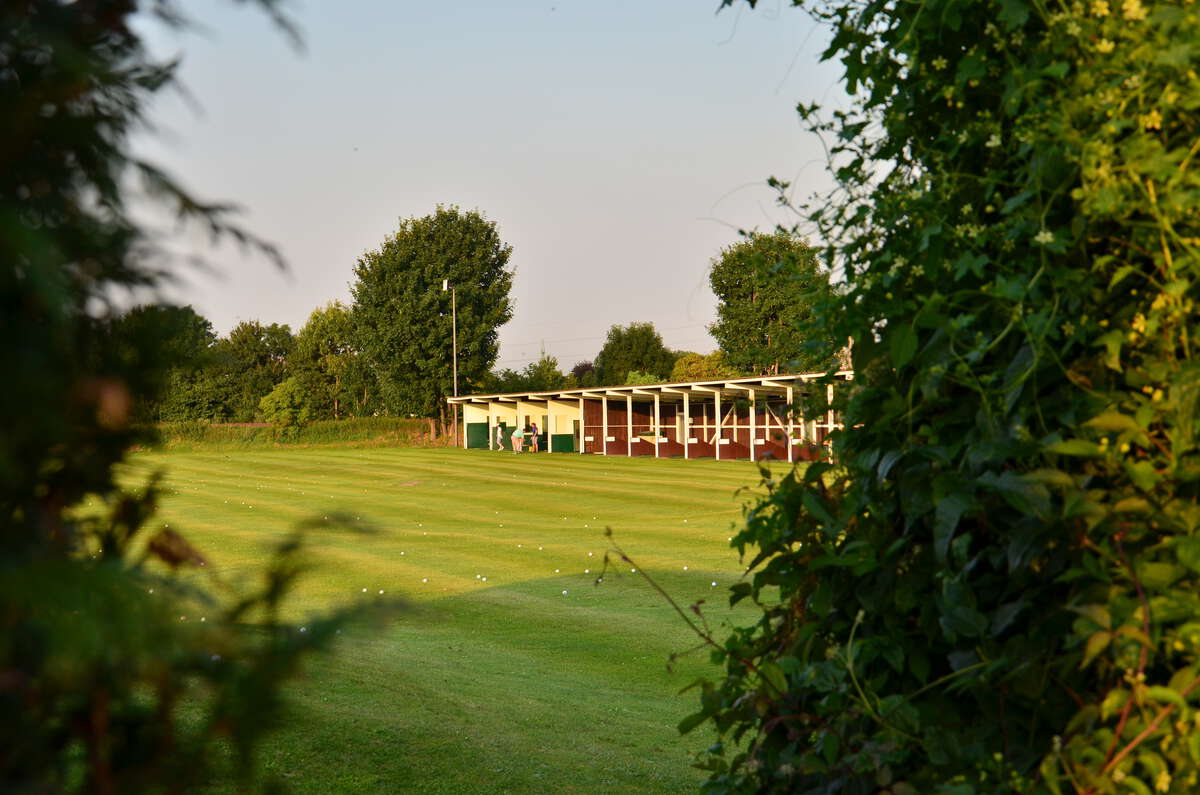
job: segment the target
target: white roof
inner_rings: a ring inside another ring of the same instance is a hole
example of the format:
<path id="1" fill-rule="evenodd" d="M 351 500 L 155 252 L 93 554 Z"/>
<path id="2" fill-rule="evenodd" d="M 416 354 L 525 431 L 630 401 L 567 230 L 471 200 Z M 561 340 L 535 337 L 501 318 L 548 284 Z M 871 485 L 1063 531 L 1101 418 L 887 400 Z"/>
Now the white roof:
<path id="1" fill-rule="evenodd" d="M 446 401 L 450 404 L 528 401 L 544 401 L 556 399 L 595 399 L 632 396 L 636 399 L 653 398 L 654 394 L 675 398 L 685 393 L 712 394 L 742 393 L 750 389 L 765 392 L 785 393 L 787 389 L 825 378 L 829 374 L 825 372 L 773 375 L 642 385 L 600 386 L 563 390 L 486 394 L 448 397 Z M 840 380 L 853 380 L 853 372 L 849 370 L 833 372 L 834 377 Z"/>

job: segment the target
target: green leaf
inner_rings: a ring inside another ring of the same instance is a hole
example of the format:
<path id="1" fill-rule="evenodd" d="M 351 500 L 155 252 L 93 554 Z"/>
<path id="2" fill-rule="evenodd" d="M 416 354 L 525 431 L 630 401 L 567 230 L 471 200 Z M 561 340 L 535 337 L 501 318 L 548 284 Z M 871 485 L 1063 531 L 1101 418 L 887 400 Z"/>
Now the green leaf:
<path id="1" fill-rule="evenodd" d="M 788 685 L 786 676 L 782 669 L 774 661 L 767 661 L 759 666 L 759 671 L 763 678 L 770 686 L 776 696 L 784 694 L 788 691 Z"/>
<path id="2" fill-rule="evenodd" d="M 1109 283 L 1108 288 L 1110 291 L 1126 277 L 1137 270 L 1136 266 L 1128 265 L 1124 265 L 1117 269 L 1114 273 Z"/>
<path id="3" fill-rule="evenodd" d="M 1144 692 L 1146 697 L 1152 700 L 1162 703 L 1169 703 L 1186 710 L 1187 705 L 1185 700 L 1180 693 L 1173 689 L 1165 686 L 1148 686 Z"/>
<path id="4" fill-rule="evenodd" d="M 1186 573 L 1184 567 L 1170 563 L 1154 562 L 1143 562 L 1135 568 L 1139 578 L 1146 589 L 1153 591 L 1160 591 L 1167 588 Z"/>
<path id="5" fill-rule="evenodd" d="M 1118 501 L 1113 507 L 1113 511 L 1117 513 L 1136 513 L 1147 514 L 1151 512 L 1152 508 L 1151 504 L 1145 499 L 1136 497 L 1129 497 Z"/>
<path id="6" fill-rule="evenodd" d="M 1178 561 L 1193 571 L 1200 574 L 1200 537 L 1195 536 L 1181 537 L 1175 541 L 1174 546 Z"/>
<path id="7" fill-rule="evenodd" d="M 1106 354 L 1105 365 L 1111 369 L 1119 372 L 1121 370 L 1120 359 L 1120 354 L 1124 339 L 1124 335 L 1118 330 L 1114 329 L 1102 335 L 1096 340 L 1095 345 L 1106 347 Z"/>
<path id="8" fill-rule="evenodd" d="M 963 513 L 973 506 L 974 500 L 968 495 L 962 492 L 949 494 L 940 499 L 935 510 L 934 539 L 934 550 L 938 560 L 944 563 L 955 530 Z"/>
<path id="9" fill-rule="evenodd" d="M 913 358 L 917 349 L 917 335 L 911 326 L 899 325 L 889 333 L 889 348 L 892 360 L 896 369 L 901 369 Z"/>
<path id="10" fill-rule="evenodd" d="M 1080 457 L 1100 457 L 1104 452 L 1098 444 L 1080 439 L 1070 439 L 1057 442 L 1047 446 L 1046 451 L 1050 453 Z"/>
<path id="11" fill-rule="evenodd" d="M 801 501 L 806 510 L 815 517 L 824 525 L 827 532 L 832 532 L 836 523 L 832 515 L 818 494 L 812 488 L 806 488 L 801 490 Z"/>
<path id="12" fill-rule="evenodd" d="M 1071 608 L 1072 611 L 1084 617 L 1093 622 L 1096 626 L 1106 630 L 1111 630 L 1112 626 L 1111 614 L 1107 606 L 1100 604 L 1090 604 Z"/>
<path id="13" fill-rule="evenodd" d="M 701 711 L 688 716 L 681 720 L 676 728 L 680 734 L 687 734 L 707 720 L 708 716 L 705 711 Z"/>
<path id="14" fill-rule="evenodd" d="M 948 605 L 940 618 L 940 622 L 944 630 L 970 638 L 979 637 L 986 632 L 988 621 L 982 613 L 970 607 L 963 605 Z"/>
<path id="15" fill-rule="evenodd" d="M 1062 470 L 1049 468 L 1039 468 L 1023 475 L 1024 478 L 1033 482 L 1045 485 L 1067 488 L 1074 487 L 1075 483 L 1074 479 L 1068 474 Z"/>
<path id="16" fill-rule="evenodd" d="M 1053 78 L 1060 79 L 1066 76 L 1070 70 L 1070 66 L 1067 62 L 1061 61 L 1057 61 L 1042 69 L 1042 74 Z"/>
<path id="17" fill-rule="evenodd" d="M 1102 630 L 1094 633 L 1089 637 L 1086 643 L 1084 656 L 1079 665 L 1080 669 L 1084 669 L 1110 644 L 1113 637 L 1113 633 L 1106 630 Z"/>
<path id="18" fill-rule="evenodd" d="M 1140 434 L 1144 429 L 1129 415 L 1116 411 L 1106 411 L 1087 421 L 1084 425 L 1104 432 L 1130 432 Z"/>
<path id="19" fill-rule="evenodd" d="M 1154 469 L 1153 465 L 1148 461 L 1143 460 L 1124 464 L 1124 469 L 1136 487 L 1141 490 L 1148 492 L 1153 490 L 1162 479 Z"/>

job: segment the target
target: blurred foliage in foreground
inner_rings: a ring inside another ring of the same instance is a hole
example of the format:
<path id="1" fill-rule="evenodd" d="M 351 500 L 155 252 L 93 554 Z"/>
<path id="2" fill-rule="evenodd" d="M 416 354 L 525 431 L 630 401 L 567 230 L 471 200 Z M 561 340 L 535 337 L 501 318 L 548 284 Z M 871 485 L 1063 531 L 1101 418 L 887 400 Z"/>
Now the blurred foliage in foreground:
<path id="1" fill-rule="evenodd" d="M 299 628 L 277 621 L 277 608 L 303 567 L 299 534 L 281 543 L 259 583 L 244 592 L 229 591 L 212 572 L 209 579 L 175 577 L 182 568 L 205 569 L 204 556 L 168 527 L 148 536 L 157 493 L 153 481 L 139 494 L 120 490 L 113 471 L 132 444 L 150 441 L 132 420 L 132 397 L 161 390 L 173 356 L 151 327 L 116 329 L 112 301 L 132 289 L 152 289 L 165 275 L 151 239 L 129 216 L 128 203 L 134 192 L 278 260 L 274 250 L 226 221 L 228 207 L 196 202 L 156 168 L 131 156 L 127 138 L 141 124 L 147 100 L 172 82 L 173 65 L 152 62 L 129 23 L 137 4 L 130 2 L 25 0 L 0 4 L 0 260 L 0 363 L 7 381 L 0 393 L 0 724 L 0 791 L 95 793 L 181 791 L 212 779 L 216 759 L 232 759 L 243 783 L 253 780 L 253 747 L 280 717 L 280 684 L 295 670 L 302 653 L 327 644 L 345 616 L 332 616 Z M 162 0 L 147 5 L 166 24 L 184 24 L 176 5 Z M 100 513 L 78 510 L 87 498 L 103 504 Z M 283 23 L 270 0 L 258 0 L 263 9 Z M 211 753 L 217 737 L 233 755 Z"/>
<path id="2" fill-rule="evenodd" d="M 724 738 L 705 758 L 712 792 L 775 791 L 814 793 L 1135 793 L 1200 791 L 1200 367 L 1191 349 L 1200 337 L 1200 16 L 1191 0 L 1094 0 L 1045 4 L 1024 0 L 819 0 L 803 3 L 831 32 L 825 57 L 840 62 L 852 103 L 826 117 L 810 106 L 800 112 L 830 142 L 837 192 L 810 207 L 828 263 L 843 268 L 847 285 L 825 308 L 821 332 L 853 343 L 854 380 L 843 407 L 846 430 L 836 435 L 837 469 L 823 463 L 766 482 L 771 496 L 752 508 L 735 542 L 753 571 L 732 595 L 760 605 L 761 621 L 736 631 L 716 652 L 725 677 L 703 686 L 702 708 L 683 728 L 711 721 Z"/>

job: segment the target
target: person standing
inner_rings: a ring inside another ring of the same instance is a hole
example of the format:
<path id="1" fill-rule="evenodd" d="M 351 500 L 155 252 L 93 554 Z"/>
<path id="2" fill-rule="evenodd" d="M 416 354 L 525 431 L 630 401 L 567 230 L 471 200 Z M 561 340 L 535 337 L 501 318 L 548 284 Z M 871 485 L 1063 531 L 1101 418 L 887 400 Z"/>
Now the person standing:
<path id="1" fill-rule="evenodd" d="M 495 428 L 494 438 L 495 436 L 495 449 L 501 451 L 503 450 L 504 434 L 503 435 L 504 426 L 498 424 Z"/>
<path id="2" fill-rule="evenodd" d="M 530 424 L 530 452 L 535 453 L 539 453 L 539 448 L 540 440 L 538 427 L 535 422 Z"/>

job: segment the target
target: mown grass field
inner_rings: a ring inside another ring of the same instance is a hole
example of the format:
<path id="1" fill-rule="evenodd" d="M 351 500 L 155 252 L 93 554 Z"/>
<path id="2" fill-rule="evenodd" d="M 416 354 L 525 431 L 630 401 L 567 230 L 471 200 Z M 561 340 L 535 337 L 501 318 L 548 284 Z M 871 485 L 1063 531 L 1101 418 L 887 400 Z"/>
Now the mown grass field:
<path id="1" fill-rule="evenodd" d="M 263 764 L 303 792 L 673 792 L 694 790 L 703 774 L 690 768 L 691 754 L 712 739 L 700 732 L 681 738 L 673 727 L 696 706 L 696 692 L 677 693 L 698 676 L 713 673 L 704 654 L 687 656 L 668 672 L 668 656 L 695 645 L 696 639 L 645 581 L 626 566 L 610 569 L 602 584 L 594 585 L 608 547 L 603 528 L 612 526 L 617 542 L 683 605 L 707 598 L 706 615 L 716 627 L 731 618 L 725 589 L 740 576 L 739 560 L 727 544 L 748 496 L 736 490 L 756 482 L 758 472 L 747 462 L 633 459 L 570 455 L 534 456 L 451 449 L 365 449 L 327 448 L 141 453 L 127 467 L 130 479 L 165 469 L 168 494 L 155 521 L 183 532 L 227 578 L 249 578 L 262 566 L 268 548 L 301 520 L 344 513 L 376 526 L 370 536 L 320 529 L 309 536 L 314 567 L 291 601 L 295 618 L 360 599 L 402 595 L 413 608 L 382 630 L 351 634 L 333 654 L 310 665 L 291 691 L 297 714 L 263 751 Z"/>

